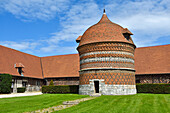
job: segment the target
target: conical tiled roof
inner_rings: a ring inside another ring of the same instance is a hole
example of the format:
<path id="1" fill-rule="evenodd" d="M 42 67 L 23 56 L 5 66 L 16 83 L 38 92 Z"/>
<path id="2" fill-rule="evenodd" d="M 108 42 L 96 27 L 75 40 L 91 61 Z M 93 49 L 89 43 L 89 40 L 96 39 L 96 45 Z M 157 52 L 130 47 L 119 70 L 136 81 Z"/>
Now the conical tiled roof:
<path id="1" fill-rule="evenodd" d="M 100 21 L 96 24 L 92 26 L 86 30 L 81 38 L 79 45 L 80 46 L 86 44 L 100 42 L 124 42 L 129 43 L 134 45 L 134 44 L 131 38 L 128 40 L 124 37 L 123 33 L 125 33 L 125 31 L 131 35 L 133 34 L 126 28 L 121 27 L 121 26 L 110 21 L 107 16 L 106 13 L 103 13 L 103 15 Z"/>

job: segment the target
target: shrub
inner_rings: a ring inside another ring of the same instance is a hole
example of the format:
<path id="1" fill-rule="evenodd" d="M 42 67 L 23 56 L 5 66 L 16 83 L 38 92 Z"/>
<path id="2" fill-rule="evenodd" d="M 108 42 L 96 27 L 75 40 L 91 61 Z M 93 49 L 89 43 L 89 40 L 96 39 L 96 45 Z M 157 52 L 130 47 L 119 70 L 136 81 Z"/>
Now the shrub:
<path id="1" fill-rule="evenodd" d="M 22 88 L 17 88 L 17 93 L 24 93 L 26 89 L 25 87 L 20 87 Z"/>
<path id="2" fill-rule="evenodd" d="M 42 86 L 42 93 L 59 93 L 63 94 L 70 93 L 74 93 L 78 94 L 78 92 L 79 86 L 77 85 L 61 85 L 59 86 Z"/>
<path id="3" fill-rule="evenodd" d="M 2 94 L 6 94 L 11 93 L 12 77 L 10 74 L 0 74 L 0 93 Z"/>
<path id="4" fill-rule="evenodd" d="M 170 94 L 170 84 L 136 84 L 137 92 L 140 93 L 148 93 L 163 94 Z"/>
<path id="5" fill-rule="evenodd" d="M 54 86 L 53 80 L 51 80 L 49 84 L 49 86 Z"/>

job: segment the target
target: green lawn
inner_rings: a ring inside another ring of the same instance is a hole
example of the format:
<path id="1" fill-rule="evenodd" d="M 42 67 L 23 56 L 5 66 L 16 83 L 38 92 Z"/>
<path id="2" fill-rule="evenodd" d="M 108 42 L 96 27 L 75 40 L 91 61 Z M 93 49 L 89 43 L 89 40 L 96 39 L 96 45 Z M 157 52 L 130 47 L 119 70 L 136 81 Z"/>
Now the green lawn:
<path id="1" fill-rule="evenodd" d="M 170 113 L 170 94 L 136 94 L 138 95 L 133 95 L 113 96 L 104 96 L 98 97 L 95 99 L 83 102 L 78 105 L 72 107 L 55 113 L 124 113 Z M 45 94 L 43 95 L 42 95 L 26 97 L 6 98 L 0 99 L 0 113 L 19 113 L 27 111 L 32 111 L 57 105 L 62 104 L 62 102 L 68 100 L 72 100 L 80 98 L 87 97 L 87 96 L 80 95 L 74 94 Z"/>
<path id="2" fill-rule="evenodd" d="M 8 98 L 4 98 L 0 99 L 0 113 L 21 113 L 27 111 L 32 111 L 53 106 L 56 105 L 62 104 L 63 101 L 69 100 L 73 100 L 85 97 L 88 97 L 86 96 L 75 94 L 44 94 L 42 95 L 32 96 L 22 97 Z"/>
<path id="3" fill-rule="evenodd" d="M 79 105 L 60 111 L 56 112 L 57 113 L 170 113 L 170 94 L 139 94 L 135 95 L 131 95 L 115 96 L 102 96 L 95 99 L 80 103 Z"/>

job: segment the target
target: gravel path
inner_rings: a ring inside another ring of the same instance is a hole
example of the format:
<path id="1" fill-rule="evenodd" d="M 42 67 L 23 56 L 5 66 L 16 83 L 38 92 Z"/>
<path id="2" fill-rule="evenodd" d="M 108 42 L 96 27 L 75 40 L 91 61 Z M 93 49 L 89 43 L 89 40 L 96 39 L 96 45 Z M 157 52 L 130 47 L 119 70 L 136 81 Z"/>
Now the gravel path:
<path id="1" fill-rule="evenodd" d="M 66 101 L 62 103 L 64 104 L 60 105 L 51 107 L 43 109 L 30 112 L 23 112 L 26 113 L 50 113 L 56 111 L 57 111 L 71 107 L 76 105 L 80 103 L 81 102 L 89 100 L 96 98 L 97 97 L 86 97 L 88 98 L 84 98 L 71 101 Z"/>

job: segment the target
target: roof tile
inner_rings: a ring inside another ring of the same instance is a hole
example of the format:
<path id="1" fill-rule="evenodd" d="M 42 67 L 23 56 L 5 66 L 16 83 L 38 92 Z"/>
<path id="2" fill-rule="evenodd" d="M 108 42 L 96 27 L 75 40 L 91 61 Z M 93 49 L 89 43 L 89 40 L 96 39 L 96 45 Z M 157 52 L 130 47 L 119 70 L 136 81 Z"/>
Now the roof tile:
<path id="1" fill-rule="evenodd" d="M 18 72 L 16 68 L 15 69 L 14 64 L 19 63 L 25 64 L 24 65 L 24 71 L 23 75 L 26 77 L 39 78 L 43 78 L 42 76 L 42 72 L 40 62 L 40 57 L 35 56 L 21 52 L 10 48 L 5 47 L 0 45 L 0 73 L 7 73 L 12 75 L 21 76 Z"/>

